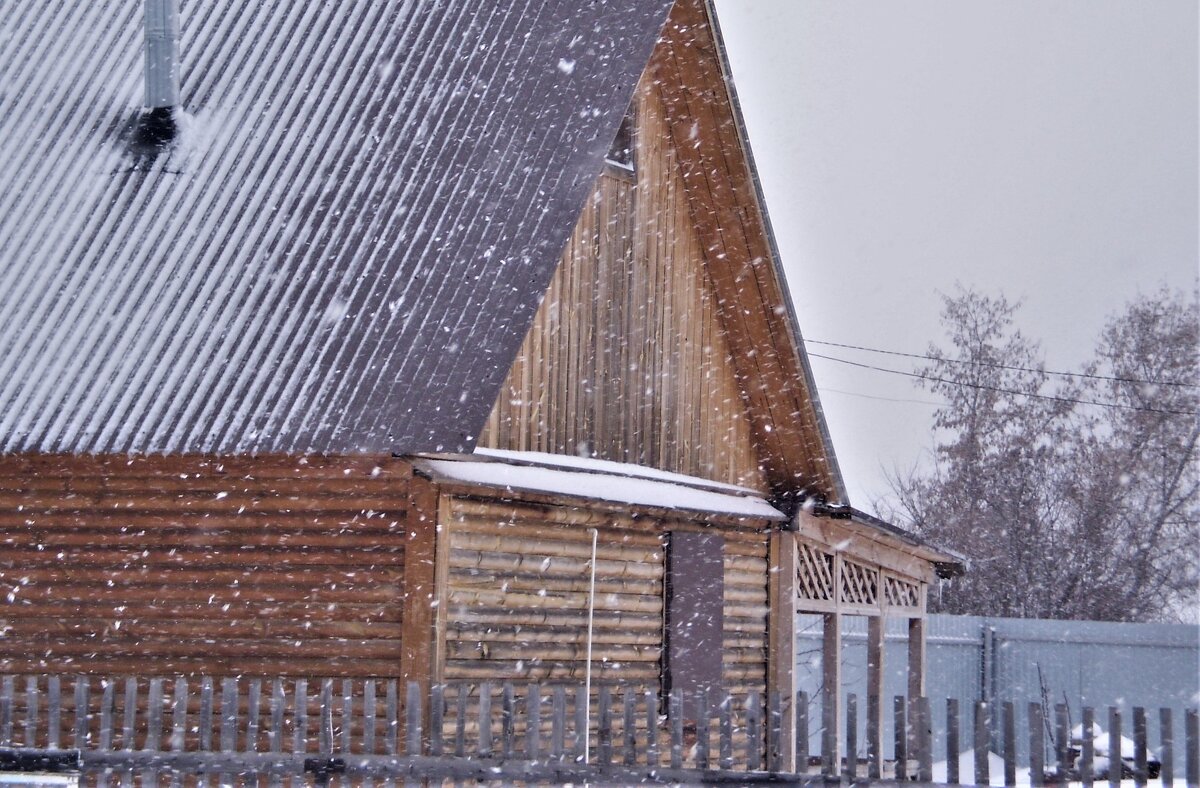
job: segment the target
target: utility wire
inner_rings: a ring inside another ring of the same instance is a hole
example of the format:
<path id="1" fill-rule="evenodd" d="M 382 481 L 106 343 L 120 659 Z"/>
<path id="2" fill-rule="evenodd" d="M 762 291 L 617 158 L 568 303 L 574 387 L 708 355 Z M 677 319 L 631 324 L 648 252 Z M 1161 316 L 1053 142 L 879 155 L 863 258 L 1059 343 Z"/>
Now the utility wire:
<path id="1" fill-rule="evenodd" d="M 990 367 L 1014 371 L 1030 372 L 1051 375 L 1082 378 L 1114 382 L 1200 388 L 1200 384 L 1177 381 L 1158 381 L 1146 379 L 1118 377 L 1076 372 L 1052 371 L 965 359 L 937 358 L 926 355 L 901 352 L 848 344 L 807 339 L 804 343 L 857 350 L 879 354 L 939 362 L 943 362 Z"/>
<path id="2" fill-rule="evenodd" d="M 823 387 L 818 386 L 818 391 L 822 393 L 830 393 L 856 397 L 867 399 L 887 402 L 920 404 L 935 407 L 941 407 L 945 405 L 945 402 L 936 402 L 924 400 L 886 397 L 871 395 L 863 393 Z"/>
<path id="3" fill-rule="evenodd" d="M 880 367 L 816 353 L 809 353 L 810 356 L 875 371 L 977 389 L 1011 394 L 1033 398 L 1073 404 L 1081 404 L 1135 411 L 1175 415 L 1195 416 L 1200 414 L 1194 411 L 1187 411 L 1147 408 L 1117 403 L 1077 399 L 1050 395 L 1028 393 L 1017 390 L 983 385 L 925 375 L 918 373 Z"/>

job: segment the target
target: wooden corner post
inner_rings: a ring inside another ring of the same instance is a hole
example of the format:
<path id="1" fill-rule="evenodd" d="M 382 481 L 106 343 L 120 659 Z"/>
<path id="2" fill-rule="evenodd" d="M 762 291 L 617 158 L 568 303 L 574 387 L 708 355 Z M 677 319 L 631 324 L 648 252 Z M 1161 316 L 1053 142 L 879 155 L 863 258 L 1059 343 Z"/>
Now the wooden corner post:
<path id="1" fill-rule="evenodd" d="M 781 750 L 780 755 L 781 769 L 786 772 L 796 772 L 796 752 L 794 729 L 795 709 L 790 708 L 796 696 L 795 663 L 795 642 L 797 562 L 795 536 L 791 531 L 777 530 L 772 532 L 770 539 L 770 616 L 768 626 L 768 663 L 767 688 L 769 695 L 777 692 L 787 710 L 782 716 L 780 731 Z"/>
<path id="2" fill-rule="evenodd" d="M 429 699 L 433 678 L 438 671 L 435 662 L 436 620 L 443 601 L 439 597 L 436 582 L 437 555 L 440 551 L 438 543 L 439 495 L 435 486 L 426 479 L 415 477 L 411 480 L 411 505 L 406 526 L 402 607 L 401 655 L 399 673 L 402 689 L 409 682 L 417 682 L 422 698 Z M 422 729 L 428 730 L 428 709 L 426 704 Z"/>

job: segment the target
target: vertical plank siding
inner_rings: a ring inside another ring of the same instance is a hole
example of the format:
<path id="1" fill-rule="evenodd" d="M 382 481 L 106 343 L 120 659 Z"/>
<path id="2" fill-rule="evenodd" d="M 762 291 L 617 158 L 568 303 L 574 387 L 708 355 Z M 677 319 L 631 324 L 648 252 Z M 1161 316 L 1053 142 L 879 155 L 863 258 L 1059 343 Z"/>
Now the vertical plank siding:
<path id="1" fill-rule="evenodd" d="M 697 235 L 657 86 L 645 79 L 635 98 L 637 163 L 636 180 L 612 172 L 601 175 L 583 211 L 557 271 L 481 437 L 480 446 L 588 455 L 766 489 L 745 406 L 745 401 L 710 280 L 705 251 Z"/>
<path id="2" fill-rule="evenodd" d="M 252 675 L 397 676 L 400 671 L 405 540 L 411 506 L 411 467 L 402 461 L 382 458 L 338 458 L 64 457 L 40 456 L 0 458 L 0 617 L 0 671 L 25 672 Z"/>

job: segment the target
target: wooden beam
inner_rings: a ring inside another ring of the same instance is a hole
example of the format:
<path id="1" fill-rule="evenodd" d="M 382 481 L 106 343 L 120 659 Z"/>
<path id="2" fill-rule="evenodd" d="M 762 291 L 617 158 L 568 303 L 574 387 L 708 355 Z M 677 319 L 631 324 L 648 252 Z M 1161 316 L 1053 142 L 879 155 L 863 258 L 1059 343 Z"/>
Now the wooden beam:
<path id="1" fill-rule="evenodd" d="M 447 639 L 451 553 L 453 545 L 453 512 L 452 499 L 449 493 L 439 487 L 437 526 L 438 539 L 434 580 L 434 597 L 436 605 L 433 627 L 433 645 L 431 675 L 432 681 L 439 684 L 444 682 L 448 652 Z"/>
<path id="2" fill-rule="evenodd" d="M 927 649 L 925 619 L 921 617 L 908 619 L 908 692 L 910 697 L 919 697 L 924 696 L 926 689 L 925 679 L 926 673 L 926 653 Z"/>
<path id="3" fill-rule="evenodd" d="M 428 697 L 434 670 L 434 644 L 438 642 L 434 629 L 435 613 L 440 607 L 435 586 L 439 500 L 438 491 L 431 482 L 416 476 L 411 483 L 411 505 L 405 544 L 405 560 L 403 586 L 402 638 L 400 676 L 402 688 L 409 682 L 416 682 L 421 688 L 422 697 Z M 428 725 L 423 723 L 422 727 L 428 731 Z"/>
<path id="4" fill-rule="evenodd" d="M 789 705 L 796 697 L 795 666 L 795 629 L 797 602 L 796 584 L 797 574 L 795 538 L 791 532 L 777 531 L 771 534 L 769 560 L 770 610 L 768 628 L 768 692 L 776 692 Z M 781 731 L 783 771 L 795 772 L 794 709 L 783 717 Z"/>
<path id="5" fill-rule="evenodd" d="M 908 753 L 916 753 L 921 742 L 921 736 L 916 724 L 921 718 L 918 709 L 919 699 L 925 696 L 926 654 L 926 632 L 924 617 L 917 617 L 908 619 L 908 668 L 907 672 L 908 708 Z"/>
<path id="6" fill-rule="evenodd" d="M 838 493 L 801 365 L 801 351 L 795 341 L 795 327 L 788 324 L 784 288 L 772 250 L 737 117 L 704 3 L 684 0 L 675 4 L 648 70 L 661 89 L 694 222 L 708 258 L 708 269 L 722 308 L 723 326 L 735 351 L 734 358 L 743 378 L 756 442 L 762 447 L 771 483 L 778 489 L 794 490 L 801 484 L 834 497 Z"/>
<path id="7" fill-rule="evenodd" d="M 840 612 L 823 614 L 823 633 L 822 666 L 823 671 L 822 706 L 823 731 L 822 736 L 822 757 L 825 777 L 837 777 L 840 773 L 839 735 L 842 725 L 841 692 L 841 632 L 842 616 Z"/>
<path id="8" fill-rule="evenodd" d="M 873 615 L 868 620 L 867 655 L 867 737 L 869 753 L 868 776 L 878 780 L 882 774 L 882 754 L 884 712 L 885 618 L 881 615 Z"/>
<path id="9" fill-rule="evenodd" d="M 888 570 L 919 583 L 931 582 L 934 578 L 933 563 L 914 554 L 895 540 L 887 540 L 886 536 L 846 521 L 814 516 L 802 511 L 796 515 L 797 532 L 801 538 L 807 539 L 831 551 L 844 553 L 853 558 Z"/>
<path id="10" fill-rule="evenodd" d="M 822 658 L 823 680 L 823 700 L 822 707 L 823 719 L 822 758 L 824 766 L 824 775 L 828 778 L 836 778 L 841 774 L 840 739 L 843 723 L 842 692 L 842 640 L 841 636 L 843 617 L 841 610 L 843 600 L 841 581 L 843 570 L 841 553 L 835 553 L 833 569 L 835 611 L 823 615 L 823 645 Z"/>

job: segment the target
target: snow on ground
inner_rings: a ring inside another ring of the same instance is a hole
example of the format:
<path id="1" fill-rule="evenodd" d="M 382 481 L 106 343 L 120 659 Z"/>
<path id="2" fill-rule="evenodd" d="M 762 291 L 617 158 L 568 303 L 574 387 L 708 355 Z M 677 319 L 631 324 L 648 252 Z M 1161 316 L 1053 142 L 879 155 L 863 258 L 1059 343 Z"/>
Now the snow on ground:
<path id="1" fill-rule="evenodd" d="M 973 750 L 967 750 L 959 754 L 959 785 L 976 785 L 974 778 L 975 759 Z M 989 786 L 1004 786 L 1004 762 L 1001 756 L 993 752 L 988 754 Z M 948 765 L 946 761 L 940 761 L 933 764 L 932 769 L 933 783 L 947 783 Z M 1031 786 L 1029 767 L 1016 768 L 1015 781 L 1017 786 Z M 1097 757 L 1094 769 L 1096 774 L 1101 774 L 1107 767 L 1107 760 Z M 1185 777 L 1176 774 L 1171 787 L 1185 788 Z M 1162 779 L 1152 779 L 1147 781 L 1147 788 L 1163 788 Z M 1107 779 L 1096 778 L 1094 782 L 1095 788 L 1103 788 L 1108 785 Z M 1121 781 L 1122 788 L 1134 788 L 1135 784 L 1131 778 Z M 1082 788 L 1082 784 L 1078 782 L 1070 782 L 1067 788 Z M 1053 769 L 1052 765 L 1047 764 L 1047 773 Z M 1183 764 L 1177 764 L 1181 770 Z"/>
<path id="2" fill-rule="evenodd" d="M 959 783 L 965 785 L 974 785 L 975 765 L 974 750 L 969 750 L 959 754 Z M 1004 762 L 1002 757 L 995 753 L 988 753 L 989 785 L 1004 786 Z M 946 761 L 934 762 L 932 769 L 933 783 L 946 783 L 948 776 L 948 765 Z M 1018 785 L 1030 785 L 1029 769 L 1017 769 L 1016 777 Z"/>

